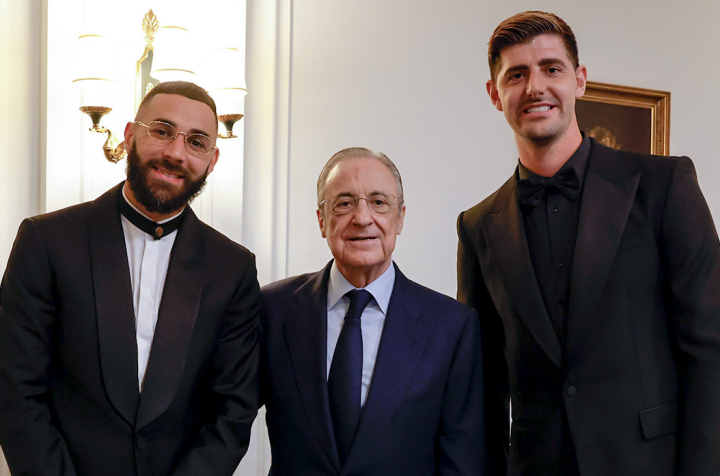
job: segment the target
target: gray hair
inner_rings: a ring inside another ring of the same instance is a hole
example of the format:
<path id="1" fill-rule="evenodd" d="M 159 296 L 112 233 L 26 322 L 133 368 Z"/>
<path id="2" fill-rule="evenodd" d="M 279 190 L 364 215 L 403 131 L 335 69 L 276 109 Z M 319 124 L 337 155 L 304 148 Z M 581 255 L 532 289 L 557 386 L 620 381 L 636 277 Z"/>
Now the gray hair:
<path id="1" fill-rule="evenodd" d="M 317 205 L 319 209 L 323 200 L 328 177 L 332 169 L 340 162 L 345 159 L 352 158 L 363 158 L 376 159 L 383 163 L 391 172 L 395 180 L 397 189 L 399 193 L 398 202 L 400 208 L 404 202 L 404 196 L 402 182 L 400 174 L 394 163 L 382 152 L 374 152 L 366 148 L 358 147 L 350 147 L 342 150 L 334 154 L 324 166 L 319 176 L 317 183 Z"/>

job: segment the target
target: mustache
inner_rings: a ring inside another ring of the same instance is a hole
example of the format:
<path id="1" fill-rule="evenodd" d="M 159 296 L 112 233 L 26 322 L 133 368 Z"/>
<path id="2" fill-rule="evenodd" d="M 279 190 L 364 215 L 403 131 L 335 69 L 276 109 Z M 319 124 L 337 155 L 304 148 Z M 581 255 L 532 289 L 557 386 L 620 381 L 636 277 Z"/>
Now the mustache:
<path id="1" fill-rule="evenodd" d="M 160 159 L 151 159 L 146 162 L 145 167 L 148 168 L 161 168 L 167 170 L 168 172 L 175 173 L 184 177 L 190 175 L 187 170 L 180 166 L 172 163 L 168 160 L 164 158 Z"/>

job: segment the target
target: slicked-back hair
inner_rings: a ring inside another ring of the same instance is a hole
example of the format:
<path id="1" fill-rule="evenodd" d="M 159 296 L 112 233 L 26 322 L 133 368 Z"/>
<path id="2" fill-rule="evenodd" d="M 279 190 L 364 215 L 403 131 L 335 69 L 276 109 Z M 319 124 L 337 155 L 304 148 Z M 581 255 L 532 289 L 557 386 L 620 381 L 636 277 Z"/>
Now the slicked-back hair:
<path id="1" fill-rule="evenodd" d="M 488 61 L 492 80 L 496 81 L 500 67 L 502 50 L 510 46 L 531 42 L 535 37 L 545 34 L 556 35 L 561 38 L 575 69 L 579 68 L 579 59 L 577 43 L 572 29 L 560 18 L 554 14 L 538 11 L 526 11 L 515 15 L 501 22 L 494 31 L 488 44 Z"/>
<path id="2" fill-rule="evenodd" d="M 209 106 L 215 116 L 216 122 L 216 133 L 218 128 L 217 117 L 217 109 L 214 101 L 205 89 L 193 83 L 184 81 L 170 81 L 159 83 L 149 91 L 143 99 L 138 109 L 138 114 L 151 99 L 158 94 L 174 94 L 182 96 L 192 100 L 201 102 Z"/>
<path id="3" fill-rule="evenodd" d="M 384 153 L 372 151 L 366 148 L 358 147 L 353 147 L 344 149 L 334 154 L 324 166 L 319 176 L 317 183 L 317 205 L 319 210 L 324 199 L 324 194 L 327 183 L 328 176 L 335 166 L 344 159 L 355 158 L 377 159 L 387 167 L 393 175 L 399 195 L 398 200 L 400 210 L 404 201 L 404 195 L 401 177 L 399 171 L 395 165 Z"/>

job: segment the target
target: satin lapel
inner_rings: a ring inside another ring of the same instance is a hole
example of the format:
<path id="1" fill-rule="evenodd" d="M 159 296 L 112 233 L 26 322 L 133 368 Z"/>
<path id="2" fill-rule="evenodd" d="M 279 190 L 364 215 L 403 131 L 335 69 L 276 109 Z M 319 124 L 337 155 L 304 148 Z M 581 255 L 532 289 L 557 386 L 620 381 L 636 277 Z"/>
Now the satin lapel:
<path id="1" fill-rule="evenodd" d="M 496 256 L 495 260 L 512 305 L 539 345 L 548 356 L 555 366 L 560 367 L 562 359 L 561 347 L 545 305 L 538 283 L 527 243 L 522 215 L 518 201 L 515 177 L 512 177 L 500 190 L 495 202 L 495 211 L 486 215 L 481 223 L 488 240 L 489 246 Z"/>
<path id="2" fill-rule="evenodd" d="M 418 303 L 407 278 L 396 268 L 395 282 L 382 335 L 368 396 L 362 412 L 356 436 L 341 474 L 349 474 L 355 465 L 374 451 L 374 447 L 381 442 L 381 435 L 400 407 L 411 384 L 415 377 L 417 367 L 428 337 L 428 331 L 421 317 L 424 311 Z"/>
<path id="3" fill-rule="evenodd" d="M 284 336 L 292 364 L 295 380 L 309 421 L 323 449 L 332 465 L 339 471 L 340 463 L 331 423 L 327 385 L 326 357 L 327 353 L 327 286 L 331 263 L 324 270 L 319 272 L 295 291 L 294 296 L 297 306 L 294 310 L 289 310 L 284 321 Z"/>
<path id="4" fill-rule="evenodd" d="M 132 425 L 135 421 L 139 397 L 139 388 L 137 376 L 137 349 L 132 289 L 127 254 L 118 205 L 121 183 L 94 201 L 88 227 L 88 239 L 93 278 L 97 320 L 100 361 L 105 388 L 110 401 L 123 418 Z"/>
<path id="5" fill-rule="evenodd" d="M 179 387 L 188 353 L 198 312 L 203 285 L 202 278 L 202 267 L 204 250 L 200 223 L 190 207 L 185 210 L 186 215 L 178 232 L 172 251 L 165 283 L 142 392 L 135 429 L 140 429 L 162 414 L 172 402 Z"/>
<path id="6" fill-rule="evenodd" d="M 640 173 L 630 173 L 613 150 L 599 145 L 594 141 L 583 188 L 580 216 L 571 277 L 571 292 L 567 326 L 569 358 L 574 362 L 582 359 L 580 355 L 589 353 L 592 338 L 593 320 L 596 316 L 593 311 L 597 307 L 608 276 L 630 212 L 640 178 Z"/>

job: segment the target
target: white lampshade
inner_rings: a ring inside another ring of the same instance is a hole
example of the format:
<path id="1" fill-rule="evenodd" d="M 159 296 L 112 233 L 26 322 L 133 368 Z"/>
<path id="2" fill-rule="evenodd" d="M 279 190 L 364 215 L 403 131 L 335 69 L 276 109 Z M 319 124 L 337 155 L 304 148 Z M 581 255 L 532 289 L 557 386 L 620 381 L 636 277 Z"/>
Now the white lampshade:
<path id="1" fill-rule="evenodd" d="M 194 82 L 196 66 L 193 61 L 196 56 L 193 43 L 191 42 L 189 30 L 175 26 L 160 27 L 155 37 L 152 69 L 150 75 L 162 82 L 180 80 Z"/>
<path id="2" fill-rule="evenodd" d="M 215 102 L 218 115 L 233 114 L 244 114 L 244 98 L 248 91 L 237 89 L 219 89 L 208 92 Z"/>
<path id="3" fill-rule="evenodd" d="M 236 48 L 219 48 L 210 51 L 203 72 L 203 83 L 215 101 L 219 115 L 228 114 L 244 114 L 244 96 L 248 93 L 244 75 L 245 71 L 244 56 L 242 52 Z"/>
<path id="4" fill-rule="evenodd" d="M 76 73 L 73 83 L 81 88 L 81 106 L 101 106 L 112 107 L 114 102 L 117 88 L 117 68 L 113 60 L 112 47 L 107 39 L 100 35 L 84 35 L 78 38 L 77 47 L 77 60 L 75 64 Z"/>
<path id="5" fill-rule="evenodd" d="M 247 89 L 245 81 L 245 71 L 244 56 L 241 51 L 236 48 L 218 48 L 209 51 L 203 69 L 202 80 L 206 88 L 210 91 L 221 89 L 239 89 L 244 90 L 247 94 Z"/>

